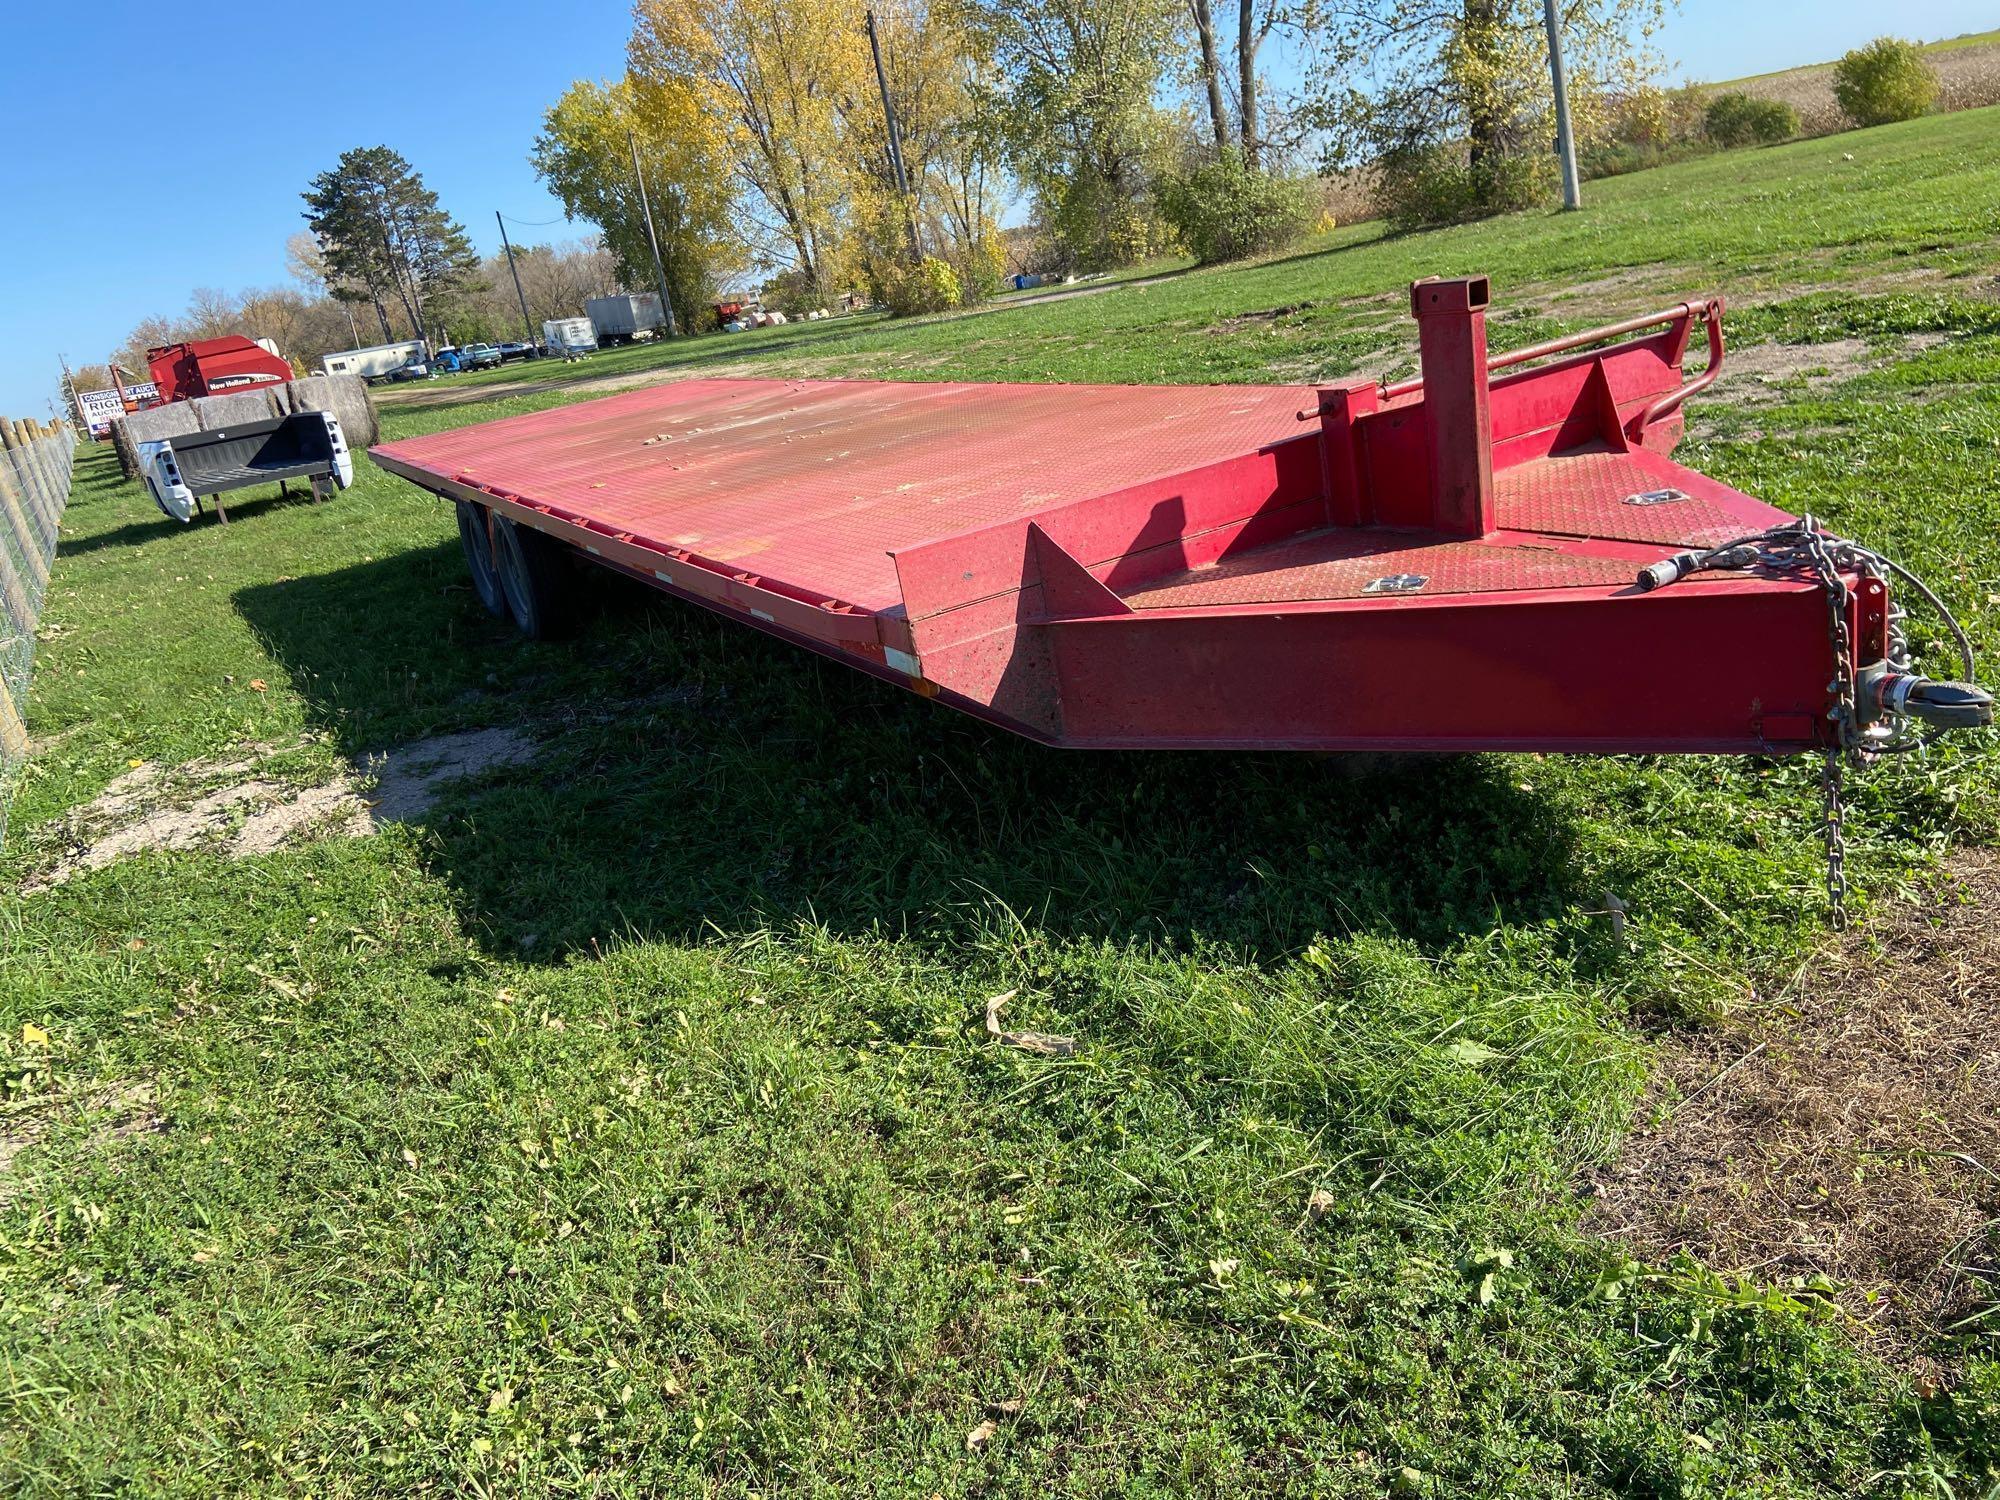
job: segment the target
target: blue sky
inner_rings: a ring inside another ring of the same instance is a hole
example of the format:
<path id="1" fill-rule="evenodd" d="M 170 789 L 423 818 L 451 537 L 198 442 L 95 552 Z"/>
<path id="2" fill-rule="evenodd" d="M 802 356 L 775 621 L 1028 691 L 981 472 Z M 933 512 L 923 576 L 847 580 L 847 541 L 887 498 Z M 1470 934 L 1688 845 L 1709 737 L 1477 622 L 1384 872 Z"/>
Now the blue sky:
<path id="1" fill-rule="evenodd" d="M 301 227 L 299 192 L 349 146 L 388 143 L 408 157 L 485 252 L 498 248 L 493 210 L 520 221 L 558 221 L 561 207 L 540 187 L 525 159 L 543 111 L 572 79 L 620 71 L 630 9 L 622 0 L 351 0 L 342 6 L 165 4 L 157 0 L 99 0 L 94 5 L 33 6 L 7 23 L 8 78 L 0 106 L 0 414 L 45 417 L 61 353 L 74 364 L 100 361 L 144 315 L 179 312 L 196 286 L 235 289 L 284 281 L 283 242 Z M 1900 34 L 1929 39 L 2000 26 L 2000 0 L 1906 0 L 1891 13 L 1863 0 L 1684 0 L 1660 41 L 1677 74 L 1714 80 L 1834 57 L 1892 24 Z M 518 231 L 520 241 L 566 237 L 579 231 L 558 223 Z"/>

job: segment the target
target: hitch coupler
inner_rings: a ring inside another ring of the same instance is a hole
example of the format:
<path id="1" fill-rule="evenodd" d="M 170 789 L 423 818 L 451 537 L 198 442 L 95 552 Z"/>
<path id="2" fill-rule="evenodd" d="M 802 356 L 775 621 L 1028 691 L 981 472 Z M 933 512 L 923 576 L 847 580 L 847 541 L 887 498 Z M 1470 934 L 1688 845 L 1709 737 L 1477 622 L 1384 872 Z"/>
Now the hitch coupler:
<path id="1" fill-rule="evenodd" d="M 1937 729 L 1983 728 L 1993 722 L 1993 701 L 1991 695 L 1972 683 L 1934 680 L 1914 673 L 1897 672 L 1887 661 L 1879 661 L 1862 669 L 1857 678 L 1857 696 L 1866 719 L 1911 718 Z"/>

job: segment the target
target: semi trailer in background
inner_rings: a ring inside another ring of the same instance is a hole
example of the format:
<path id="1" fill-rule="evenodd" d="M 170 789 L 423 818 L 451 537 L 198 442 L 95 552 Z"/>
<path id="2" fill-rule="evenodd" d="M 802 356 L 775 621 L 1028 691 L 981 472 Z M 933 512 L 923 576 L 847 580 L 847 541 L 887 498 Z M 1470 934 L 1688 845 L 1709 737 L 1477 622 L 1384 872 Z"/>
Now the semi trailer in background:
<path id="1" fill-rule="evenodd" d="M 610 346 L 630 342 L 642 336 L 649 336 L 665 326 L 659 293 L 647 292 L 637 294 L 623 293 L 589 298 L 584 305 L 599 345 Z"/>

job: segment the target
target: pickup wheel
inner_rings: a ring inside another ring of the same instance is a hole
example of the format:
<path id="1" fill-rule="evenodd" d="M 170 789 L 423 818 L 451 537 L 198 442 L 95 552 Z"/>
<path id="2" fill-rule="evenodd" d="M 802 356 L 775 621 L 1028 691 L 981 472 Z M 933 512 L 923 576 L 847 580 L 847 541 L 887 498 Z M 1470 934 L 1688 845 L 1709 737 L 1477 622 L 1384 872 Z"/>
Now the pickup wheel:
<path id="1" fill-rule="evenodd" d="M 504 618 L 510 611 L 497 574 L 486 508 L 460 499 L 456 504 L 460 537 L 476 597 L 489 614 Z"/>
<path id="2" fill-rule="evenodd" d="M 515 524 L 509 517 L 494 516 L 492 530 L 494 567 L 507 608 L 523 635 L 536 640 L 556 639 L 568 633 L 573 626 L 575 613 L 574 579 L 567 547 L 541 533 Z"/>

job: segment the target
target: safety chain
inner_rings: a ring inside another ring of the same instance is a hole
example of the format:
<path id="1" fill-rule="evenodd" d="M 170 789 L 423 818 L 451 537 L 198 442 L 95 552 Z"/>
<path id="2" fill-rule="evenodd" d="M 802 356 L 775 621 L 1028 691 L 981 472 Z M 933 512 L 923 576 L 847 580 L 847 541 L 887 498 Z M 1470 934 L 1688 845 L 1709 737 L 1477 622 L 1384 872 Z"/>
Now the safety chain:
<path id="1" fill-rule="evenodd" d="M 1824 751 L 1821 779 L 1822 832 L 1825 852 L 1825 884 L 1829 908 L 1829 922 L 1834 931 L 1843 931 L 1847 928 L 1845 855 L 1846 847 L 1844 823 L 1843 780 L 1845 751 L 1830 746 Z"/>
<path id="2" fill-rule="evenodd" d="M 1834 675 L 1828 689 L 1833 705 L 1828 714 L 1835 727 L 1835 741 L 1824 752 L 1821 776 L 1822 828 L 1825 852 L 1825 878 L 1830 924 L 1835 931 L 1844 931 L 1847 925 L 1843 782 L 1845 763 L 1858 741 L 1859 720 L 1851 635 L 1847 612 L 1851 593 L 1836 561 L 1827 535 L 1809 514 L 1800 518 L 1804 552 L 1819 582 L 1827 602 Z"/>
<path id="3" fill-rule="evenodd" d="M 1637 581 L 1643 591 L 1661 587 L 1701 570 L 1760 568 L 1780 573 L 1807 574 L 1819 585 L 1827 606 L 1828 633 L 1834 671 L 1828 690 L 1833 738 L 1824 751 L 1821 779 L 1821 812 L 1831 926 L 1845 929 L 1847 896 L 1844 774 L 1847 763 L 1925 748 L 1944 730 L 1913 734 L 1906 725 L 1864 724 L 1848 612 L 1852 597 L 1846 573 L 1884 581 L 1894 572 L 1934 609 L 1956 641 L 1967 680 L 1973 676 L 1972 647 L 1966 633 L 1935 593 L 1900 565 L 1860 545 L 1828 532 L 1808 513 L 1797 520 L 1702 551 L 1682 553 L 1641 570 Z M 1898 675 L 1913 669 L 1901 610 L 1891 603 L 1885 664 Z"/>

